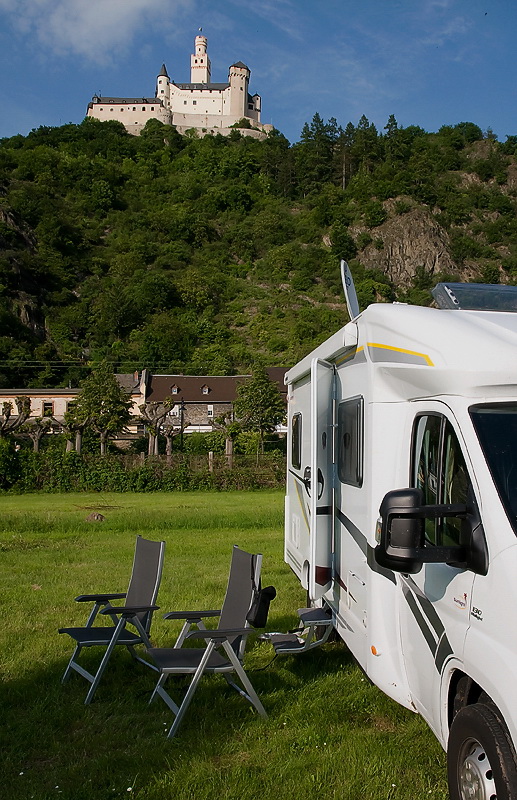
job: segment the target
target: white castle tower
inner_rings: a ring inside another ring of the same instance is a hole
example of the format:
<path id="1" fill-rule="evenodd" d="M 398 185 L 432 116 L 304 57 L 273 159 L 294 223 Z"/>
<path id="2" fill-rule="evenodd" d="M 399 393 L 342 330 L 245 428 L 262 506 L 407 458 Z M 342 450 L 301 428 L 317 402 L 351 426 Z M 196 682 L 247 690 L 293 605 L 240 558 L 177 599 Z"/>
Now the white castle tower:
<path id="1" fill-rule="evenodd" d="M 211 77 L 211 64 L 207 52 L 207 37 L 198 34 L 195 39 L 195 53 L 191 55 L 191 83 L 209 84 Z"/>
<path id="2" fill-rule="evenodd" d="M 209 133 L 221 133 L 226 136 L 233 130 L 232 126 L 244 119 L 247 123 L 245 128 L 239 127 L 241 133 L 261 139 L 272 129 L 272 125 L 263 125 L 260 120 L 261 100 L 259 94 L 249 95 L 250 69 L 240 60 L 230 66 L 227 83 L 214 83 L 211 78 L 211 64 L 207 50 L 207 37 L 199 34 L 195 38 L 194 52 L 191 56 L 191 79 L 189 83 L 178 83 L 171 79 L 164 63 L 157 77 L 154 98 L 123 98 L 94 96 L 88 106 L 87 115 L 103 121 L 114 120 L 122 122 L 129 132 L 138 134 L 149 120 L 154 118 L 166 124 L 174 125 L 181 134 L 194 128 L 200 136 Z"/>

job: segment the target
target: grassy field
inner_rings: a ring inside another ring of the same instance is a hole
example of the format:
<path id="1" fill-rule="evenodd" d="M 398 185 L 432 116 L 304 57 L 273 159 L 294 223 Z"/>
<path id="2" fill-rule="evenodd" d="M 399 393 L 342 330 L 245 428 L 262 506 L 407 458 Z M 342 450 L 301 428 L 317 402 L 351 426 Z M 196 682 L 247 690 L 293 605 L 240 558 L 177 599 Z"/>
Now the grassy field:
<path id="1" fill-rule="evenodd" d="M 57 627 L 85 623 L 86 609 L 72 600 L 79 593 L 126 590 L 136 533 L 168 542 L 159 603 L 162 610 L 221 607 L 232 544 L 264 554 L 263 581 L 276 585 L 278 596 L 271 608 L 269 629 L 285 630 L 296 625 L 295 609 L 305 603 L 304 593 L 283 561 L 283 498 L 281 492 L 2 496 L 0 530 L 2 628 L 0 635 L 2 722 L 0 729 L 1 796 L 14 800 L 105 800 L 130 796 L 139 800 L 256 800 L 278 796 L 285 800 L 324 797 L 328 800 L 447 799 L 444 754 L 421 719 L 390 701 L 366 680 L 341 643 L 329 644 L 304 656 L 279 658 L 269 665 L 273 651 L 267 643 L 256 642 L 247 652 L 246 667 L 269 715 L 264 721 L 220 677 L 205 677 L 175 740 L 164 737 L 172 716 L 162 701 L 147 705 L 156 674 L 133 662 L 125 650 L 117 648 L 91 706 L 83 706 L 88 684 L 76 674 L 64 687 L 59 683 L 73 645 L 70 637 L 57 635 Z M 166 647 L 179 629 L 158 614 L 153 624 L 153 641 Z M 94 509 L 106 515 L 103 523 L 86 523 L 86 516 Z M 99 656 L 93 647 L 82 655 L 93 668 Z"/>

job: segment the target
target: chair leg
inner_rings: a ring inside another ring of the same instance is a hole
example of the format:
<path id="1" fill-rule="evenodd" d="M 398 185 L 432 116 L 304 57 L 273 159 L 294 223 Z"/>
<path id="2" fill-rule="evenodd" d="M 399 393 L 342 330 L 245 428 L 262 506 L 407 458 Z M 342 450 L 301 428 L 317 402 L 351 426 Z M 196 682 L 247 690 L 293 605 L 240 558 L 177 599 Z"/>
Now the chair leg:
<path id="1" fill-rule="evenodd" d="M 107 647 L 98 669 L 95 675 L 90 688 L 86 696 L 85 703 L 86 705 L 91 703 L 101 678 L 122 631 L 125 628 L 126 620 L 122 617 L 117 624 L 110 642 Z"/>
<path id="2" fill-rule="evenodd" d="M 210 642 L 204 651 L 203 656 L 190 684 L 176 715 L 175 719 L 168 733 L 168 738 L 171 738 L 175 735 L 192 699 L 198 684 L 208 663 L 211 654 L 215 646 L 215 642 Z"/>
<path id="3" fill-rule="evenodd" d="M 75 669 L 75 659 L 79 654 L 82 649 L 82 645 L 76 645 L 76 646 L 66 668 L 61 681 L 63 684 L 68 681 L 72 673 Z"/>
<path id="4" fill-rule="evenodd" d="M 245 691 L 240 687 L 225 673 L 225 677 L 227 681 L 237 692 L 251 703 L 262 717 L 267 717 L 267 714 L 242 665 L 231 646 L 228 642 L 224 642 L 224 648 L 228 656 L 234 667 L 236 673 L 239 677 L 241 682 L 244 687 Z"/>

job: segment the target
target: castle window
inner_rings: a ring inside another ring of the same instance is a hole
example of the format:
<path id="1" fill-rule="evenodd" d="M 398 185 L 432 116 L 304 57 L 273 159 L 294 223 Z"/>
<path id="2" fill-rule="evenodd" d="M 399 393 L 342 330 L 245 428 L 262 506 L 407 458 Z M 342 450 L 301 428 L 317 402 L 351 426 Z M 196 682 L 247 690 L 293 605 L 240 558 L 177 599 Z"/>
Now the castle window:
<path id="1" fill-rule="evenodd" d="M 122 113 L 124 111 L 124 107 L 121 107 L 120 111 L 121 110 Z"/>
<path id="2" fill-rule="evenodd" d="M 185 99 L 184 104 L 185 105 L 187 105 L 187 101 Z"/>
<path id="3" fill-rule="evenodd" d="M 152 108 L 149 110 L 154 111 L 154 107 L 150 107 Z"/>
<path id="4" fill-rule="evenodd" d="M 164 90 L 162 88 L 160 91 L 161 94 L 164 94 Z"/>
<path id="5" fill-rule="evenodd" d="M 197 101 L 195 100 L 193 100 L 193 105 L 197 105 Z"/>
<path id="6" fill-rule="evenodd" d="M 113 107 L 112 108 L 111 106 L 110 111 L 113 112 Z"/>
<path id="7" fill-rule="evenodd" d="M 133 107 L 132 110 L 135 111 L 136 111 L 136 107 Z"/>
<path id="8" fill-rule="evenodd" d="M 248 104 L 248 108 L 249 110 L 253 110 L 254 107 L 253 104 Z"/>
<path id="9" fill-rule="evenodd" d="M 146 109 L 145 105 L 143 108 L 142 106 L 142 111 L 145 111 Z"/>

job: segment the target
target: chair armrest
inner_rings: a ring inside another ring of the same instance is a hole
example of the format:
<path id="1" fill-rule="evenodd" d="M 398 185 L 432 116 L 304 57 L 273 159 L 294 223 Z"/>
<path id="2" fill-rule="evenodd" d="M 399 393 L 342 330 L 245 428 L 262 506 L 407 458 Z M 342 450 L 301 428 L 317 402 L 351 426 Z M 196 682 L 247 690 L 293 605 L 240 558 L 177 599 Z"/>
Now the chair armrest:
<path id="1" fill-rule="evenodd" d="M 89 594 L 81 595 L 75 598 L 75 601 L 80 602 L 92 601 L 95 602 L 107 602 L 113 599 L 122 599 L 126 597 L 126 593 L 107 593 L 105 594 Z"/>
<path id="2" fill-rule="evenodd" d="M 116 607 L 110 606 L 107 608 L 100 610 L 100 614 L 109 615 L 119 615 L 128 617 L 137 615 L 135 614 L 151 611 L 158 610 L 160 606 L 153 605 L 151 606 L 130 606 Z"/>
<path id="3" fill-rule="evenodd" d="M 194 620 L 203 618 L 220 616 L 222 610 L 203 610 L 201 611 L 187 611 L 169 612 L 163 615 L 163 619 L 175 619 Z"/>
<path id="4" fill-rule="evenodd" d="M 255 633 L 255 629 L 249 627 L 244 628 L 228 629 L 195 630 L 188 633 L 185 638 L 202 639 L 210 639 L 223 641 L 231 637 L 242 636 L 246 636 L 250 634 Z"/>

